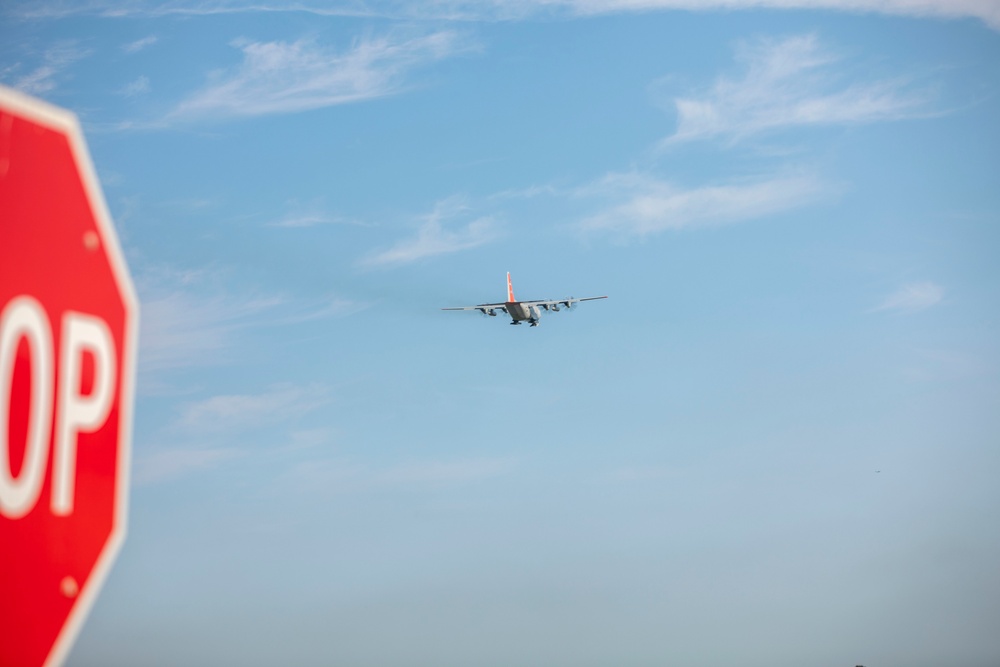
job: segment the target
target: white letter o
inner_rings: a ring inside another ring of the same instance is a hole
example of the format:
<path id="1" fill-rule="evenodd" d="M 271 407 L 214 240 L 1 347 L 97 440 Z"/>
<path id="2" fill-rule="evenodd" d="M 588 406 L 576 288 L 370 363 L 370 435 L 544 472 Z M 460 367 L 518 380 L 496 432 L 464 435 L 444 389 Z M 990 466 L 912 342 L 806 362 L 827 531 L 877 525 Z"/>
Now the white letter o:
<path id="1" fill-rule="evenodd" d="M 33 509 L 39 497 L 44 477 L 52 420 L 53 384 L 53 349 L 51 328 L 44 309 L 35 298 L 21 295 L 9 301 L 0 316 L 0 514 L 12 519 L 20 518 Z M 25 338 L 30 349 L 31 367 L 31 393 L 29 406 L 27 435 L 23 462 L 19 476 L 14 478 L 10 464 L 10 414 L 13 377 L 17 351 L 21 338 Z"/>

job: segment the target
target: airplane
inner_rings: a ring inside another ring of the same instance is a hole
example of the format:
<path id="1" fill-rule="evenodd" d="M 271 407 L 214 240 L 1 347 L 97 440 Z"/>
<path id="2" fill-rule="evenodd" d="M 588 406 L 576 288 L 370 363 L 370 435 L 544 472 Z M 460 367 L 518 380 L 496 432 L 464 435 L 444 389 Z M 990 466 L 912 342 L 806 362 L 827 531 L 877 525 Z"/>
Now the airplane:
<path id="1" fill-rule="evenodd" d="M 442 310 L 463 311 L 477 310 L 486 315 L 493 317 L 497 315 L 497 311 L 505 312 L 512 317 L 511 325 L 518 325 L 526 321 L 533 327 L 538 326 L 542 311 L 549 311 L 558 312 L 561 306 L 569 309 L 574 303 L 607 298 L 607 296 L 603 296 L 580 298 L 571 298 L 552 300 L 517 301 L 514 296 L 510 275 L 508 271 L 507 276 L 507 301 L 502 303 L 493 303 L 462 307 L 442 308 Z"/>

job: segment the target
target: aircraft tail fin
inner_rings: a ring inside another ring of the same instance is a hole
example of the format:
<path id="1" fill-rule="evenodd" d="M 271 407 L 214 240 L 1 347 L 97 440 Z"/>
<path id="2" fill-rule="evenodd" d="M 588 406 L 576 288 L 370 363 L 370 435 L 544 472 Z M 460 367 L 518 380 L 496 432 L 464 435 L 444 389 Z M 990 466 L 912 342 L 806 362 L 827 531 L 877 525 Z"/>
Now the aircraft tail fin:
<path id="1" fill-rule="evenodd" d="M 511 273 L 507 272 L 507 298 L 508 302 L 513 302 L 515 301 L 510 274 Z"/>

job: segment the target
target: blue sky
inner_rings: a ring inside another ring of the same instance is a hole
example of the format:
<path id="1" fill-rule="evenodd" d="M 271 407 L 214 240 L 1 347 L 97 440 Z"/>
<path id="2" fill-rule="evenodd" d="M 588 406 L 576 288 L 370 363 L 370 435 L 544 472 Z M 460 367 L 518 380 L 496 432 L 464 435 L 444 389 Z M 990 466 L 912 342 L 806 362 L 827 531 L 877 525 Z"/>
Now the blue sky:
<path id="1" fill-rule="evenodd" d="M 1000 486 L 1000 56 L 1000 5 L 994 1 L 670 2 L 346 3 L 6 2 L 0 12 L 0 81 L 78 113 L 143 304 L 129 537 L 67 664 L 114 665 L 993 665 L 1000 661 Z M 503 299 L 508 270 L 519 298 L 610 295 L 529 328 L 441 308 Z"/>

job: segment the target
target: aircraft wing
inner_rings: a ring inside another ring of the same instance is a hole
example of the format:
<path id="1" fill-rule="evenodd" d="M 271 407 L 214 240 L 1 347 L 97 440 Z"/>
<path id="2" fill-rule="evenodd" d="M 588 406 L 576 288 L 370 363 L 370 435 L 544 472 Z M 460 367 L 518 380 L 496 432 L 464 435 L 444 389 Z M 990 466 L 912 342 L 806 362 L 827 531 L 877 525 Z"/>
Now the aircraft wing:
<path id="1" fill-rule="evenodd" d="M 609 298 L 606 296 L 597 296 L 595 297 L 576 298 L 572 297 L 564 299 L 552 300 L 546 300 L 524 301 L 520 302 L 524 307 L 539 306 L 546 310 L 558 311 L 562 307 L 570 308 L 575 303 L 586 301 Z"/>
<path id="2" fill-rule="evenodd" d="M 485 314 L 494 314 L 498 310 L 506 313 L 507 311 L 505 303 L 495 303 L 491 304 L 481 304 L 473 306 L 456 307 L 442 308 L 442 310 L 462 311 L 477 310 Z"/>

